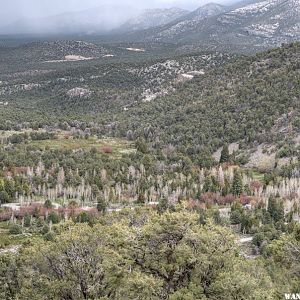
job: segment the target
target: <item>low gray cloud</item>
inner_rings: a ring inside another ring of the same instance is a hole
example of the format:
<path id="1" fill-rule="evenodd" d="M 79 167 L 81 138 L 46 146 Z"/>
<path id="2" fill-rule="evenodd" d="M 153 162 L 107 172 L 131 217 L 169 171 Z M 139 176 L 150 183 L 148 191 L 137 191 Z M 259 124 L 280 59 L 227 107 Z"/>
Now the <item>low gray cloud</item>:
<path id="1" fill-rule="evenodd" d="M 179 7 L 191 10 L 211 1 L 207 0 L 83 0 L 8 0 L 1 0 L 0 21 L 0 25 L 3 34 L 3 28 L 10 28 L 6 30 L 20 31 L 23 28 L 18 28 L 18 26 L 24 27 L 24 24 L 40 30 L 49 29 L 52 25 L 53 18 L 44 19 L 50 16 L 61 15 L 59 19 L 62 22 L 64 17 L 69 22 L 75 22 L 70 16 L 69 12 L 79 12 L 89 10 L 89 14 L 94 8 L 98 8 L 94 13 L 93 17 L 98 18 L 95 14 L 99 14 L 98 20 L 100 25 L 105 29 L 116 26 L 120 23 L 134 15 L 140 11 L 147 8 Z M 84 15 L 79 13 L 74 15 L 79 19 Z M 217 3 L 225 3 L 231 0 L 221 0 Z M 79 20 L 84 22 L 93 21 L 91 16 L 91 20 Z M 49 21 L 49 25 L 44 23 Z"/>

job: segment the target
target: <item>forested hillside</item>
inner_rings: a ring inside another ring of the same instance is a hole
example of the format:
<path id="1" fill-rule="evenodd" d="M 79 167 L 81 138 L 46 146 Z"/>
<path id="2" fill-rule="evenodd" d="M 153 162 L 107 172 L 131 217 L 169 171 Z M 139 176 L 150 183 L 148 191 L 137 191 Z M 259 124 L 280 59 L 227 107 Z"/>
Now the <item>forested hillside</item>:
<path id="1" fill-rule="evenodd" d="M 2 49 L 2 61 L 3 71 L 0 76 L 0 101 L 1 109 L 0 123 L 4 129 L 10 123 L 19 128 L 24 127 L 24 123 L 37 123 L 41 126 L 61 121 L 92 121 L 106 125 L 113 121 L 114 116 L 127 109 L 136 103 L 152 100 L 169 93 L 175 89 L 179 82 L 189 80 L 199 73 L 201 74 L 207 70 L 222 65 L 235 58 L 236 55 L 216 52 L 209 52 L 181 55 L 173 53 L 173 49 L 160 45 L 138 48 L 134 45 L 123 45 L 111 47 L 101 47 L 91 43 L 58 41 L 56 42 L 43 42 L 26 44 L 12 49 L 8 48 Z M 168 51 L 168 57 L 158 58 L 162 55 Z"/>
<path id="2" fill-rule="evenodd" d="M 96 59 L 85 61 L 44 63 L 35 61 L 28 71 L 1 74 L 0 93 L 0 123 L 2 129 L 22 129 L 34 126 L 42 128 L 46 125 L 63 128 L 62 122 L 71 125 L 74 121 L 105 136 L 115 136 L 134 140 L 142 138 L 159 150 L 171 145 L 184 154 L 196 159 L 201 153 L 213 153 L 225 144 L 238 143 L 241 161 L 246 163 L 254 157 L 251 152 L 259 150 L 277 154 L 280 158 L 297 156 L 299 128 L 299 71 L 300 47 L 298 42 L 249 57 L 241 57 L 237 59 L 235 55 L 212 52 L 175 56 L 165 59 L 151 60 L 136 63 L 116 57 Z"/>
<path id="3" fill-rule="evenodd" d="M 282 43 L 287 43 L 299 40 L 299 22 L 300 18 L 299 1 L 295 0 L 258 0 L 254 1 L 242 1 L 234 3 L 228 6 L 224 6 L 214 3 L 207 4 L 182 18 L 164 25 L 138 32 L 129 32 L 128 35 L 120 36 L 119 39 L 124 39 L 140 41 L 158 41 L 171 42 L 177 44 L 188 44 L 199 49 L 218 49 L 238 51 L 245 53 L 249 53 L 269 48 L 278 46 Z"/>
<path id="4" fill-rule="evenodd" d="M 292 139 L 299 133 L 299 89 L 300 77 L 299 73 L 300 53 L 300 43 L 295 43 L 249 57 L 241 58 L 235 62 L 209 71 L 184 84 L 173 93 L 146 104 L 139 104 L 120 115 L 118 129 L 121 133 L 131 130 L 136 137 L 142 137 L 158 146 L 171 145 L 184 148 L 188 153 L 197 153 L 204 148 L 214 151 L 223 144 L 237 142 L 246 147 L 258 143 L 272 143 Z"/>
<path id="5" fill-rule="evenodd" d="M 180 54 L 170 45 L 123 44 L 98 46 L 90 43 L 58 41 L 53 43 L 42 42 L 1 49 L 0 62 L 3 67 L 0 80 L 0 299 L 28 299 L 79 300 L 83 299 L 200 300 L 264 300 L 283 299 L 285 293 L 299 292 L 300 148 L 300 43 L 290 44 L 252 56 L 244 56 L 216 51 Z"/>
<path id="6" fill-rule="evenodd" d="M 248 260 L 238 255 L 239 248 L 229 230 L 213 224 L 209 221 L 201 224 L 197 213 L 182 210 L 178 207 L 177 211 L 159 214 L 151 211 L 143 210 L 135 212 L 125 211 L 121 214 L 111 215 L 89 224 L 75 224 L 71 222 L 53 226 L 52 233 L 43 241 L 34 240 L 26 246 L 19 256 L 0 256 L 0 294 L 5 299 L 89 299 L 141 299 L 145 300 L 182 299 L 217 299 L 221 300 L 238 299 L 268 300 L 281 299 L 281 288 L 290 289 L 297 288 L 295 281 L 297 270 L 298 259 L 294 251 L 299 251 L 299 227 L 268 247 L 270 257 L 263 260 Z M 289 254 L 289 260 L 285 259 Z"/>

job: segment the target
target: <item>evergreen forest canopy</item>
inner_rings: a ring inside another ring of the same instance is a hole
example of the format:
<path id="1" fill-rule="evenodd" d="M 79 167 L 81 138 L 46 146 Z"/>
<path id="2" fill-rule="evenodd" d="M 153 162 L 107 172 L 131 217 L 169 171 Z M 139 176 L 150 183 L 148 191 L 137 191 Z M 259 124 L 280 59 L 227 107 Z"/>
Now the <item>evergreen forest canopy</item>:
<path id="1" fill-rule="evenodd" d="M 100 46 L 85 42 L 59 41 L 33 43 L 0 49 L 0 63 L 3 68 L 0 77 L 0 299 L 51 299 L 55 300 L 100 299 L 204 299 L 284 299 L 285 294 L 299 293 L 300 209 L 300 130 L 299 83 L 300 43 L 296 42 L 250 56 L 214 51 L 178 53 L 174 46 L 165 44 L 105 44 Z"/>
<path id="2" fill-rule="evenodd" d="M 156 147 L 170 145 L 180 148 L 184 152 L 197 153 L 204 148 L 212 152 L 226 143 L 239 142 L 247 147 L 255 142 L 269 142 L 283 141 L 285 132 L 278 130 L 278 122 L 283 118 L 287 118 L 288 125 L 295 134 L 299 126 L 298 76 L 299 54 L 300 48 L 298 43 L 293 43 L 274 50 L 270 50 L 251 57 L 243 57 L 236 60 L 231 54 L 206 53 L 176 57 L 164 60 L 141 63 L 98 62 L 95 66 L 80 65 L 66 70 L 57 71 L 46 69 L 34 74 L 19 73 L 2 75 L 4 85 L 6 79 L 13 78 L 13 84 L 3 86 L 0 94 L 4 104 L 2 108 L 0 125 L 2 129 L 19 129 L 29 127 L 57 126 L 64 122 L 69 126 L 78 126 L 90 128 L 99 134 L 134 139 L 142 138 Z M 204 71 L 189 82 L 178 81 L 179 72 L 195 72 Z"/>
<path id="3" fill-rule="evenodd" d="M 253 260 L 248 260 L 239 255 L 239 250 L 231 231 L 219 225 L 214 225 L 210 219 L 201 219 L 198 214 L 179 207 L 174 210 L 159 213 L 145 210 L 127 211 L 105 217 L 87 224 L 75 224 L 70 221 L 62 225 L 55 225 L 45 241 L 31 239 L 17 256 L 11 255 L 0 256 L 1 279 L 1 298 L 7 299 L 174 299 L 281 299 L 284 291 L 296 291 L 299 287 L 298 273 L 299 269 L 299 226 L 269 245 L 265 257 Z"/>

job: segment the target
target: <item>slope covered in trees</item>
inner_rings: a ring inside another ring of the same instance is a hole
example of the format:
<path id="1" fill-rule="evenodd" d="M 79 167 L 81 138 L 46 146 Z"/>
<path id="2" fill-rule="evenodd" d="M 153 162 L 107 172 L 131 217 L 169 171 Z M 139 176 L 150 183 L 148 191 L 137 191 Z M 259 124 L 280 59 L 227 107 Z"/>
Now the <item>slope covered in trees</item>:
<path id="1" fill-rule="evenodd" d="M 192 47 L 200 49 L 230 49 L 234 51 L 240 51 L 244 53 L 249 53 L 272 47 L 278 46 L 282 43 L 286 43 L 299 40 L 299 23 L 300 13 L 298 1 L 290 0 L 255 0 L 253 1 L 241 1 L 225 7 L 215 3 L 211 3 L 204 6 L 180 19 L 165 25 L 134 33 L 130 32 L 127 36 L 120 36 L 119 39 L 139 40 L 148 41 L 159 41 L 188 44 Z"/>
<path id="2" fill-rule="evenodd" d="M 144 139 L 157 149 L 163 149 L 171 145 L 184 154 L 196 160 L 199 156 L 206 157 L 225 144 L 237 143 L 241 152 L 240 159 L 246 164 L 252 154 L 247 150 L 260 151 L 272 156 L 271 169 L 276 165 L 275 158 L 297 157 L 299 152 L 297 138 L 299 134 L 299 71 L 300 43 L 294 43 L 250 57 L 241 57 L 236 59 L 234 55 L 210 52 L 179 56 L 172 56 L 167 59 L 133 62 L 119 60 L 105 61 L 101 60 L 80 62 L 74 64 L 58 63 L 51 65 L 44 64 L 32 65 L 29 72 L 5 73 L 1 75 L 0 92 L 0 128 L 6 130 L 34 127 L 56 126 L 60 122 L 60 128 L 78 126 L 91 129 L 99 135 L 125 137 L 131 140 Z"/>
<path id="3" fill-rule="evenodd" d="M 0 127 L 5 129 L 11 125 L 16 128 L 28 127 L 28 123 L 37 123 L 41 126 L 61 121 L 93 121 L 104 125 L 113 122 L 114 116 L 137 102 L 147 101 L 169 93 L 176 88 L 177 81 L 188 80 L 181 75 L 192 72 L 204 72 L 209 69 L 222 65 L 236 56 L 212 51 L 187 55 L 175 55 L 172 48 L 159 45 L 123 45 L 105 48 L 91 44 L 82 42 L 74 43 L 66 41 L 58 41 L 51 43 L 32 43 L 14 48 L 2 48 L 0 55 L 0 64 L 2 71 L 0 75 Z M 129 51 L 135 47 L 143 48 L 144 52 Z M 78 61 L 67 61 L 65 57 L 78 57 Z M 187 78 L 193 77 L 190 73 Z M 167 58 L 159 58 L 167 55 Z"/>
<path id="4" fill-rule="evenodd" d="M 290 137 L 299 132 L 299 89 L 300 77 L 299 73 L 300 61 L 300 43 L 294 43 L 250 57 L 239 58 L 236 62 L 212 70 L 183 85 L 173 93 L 146 104 L 139 104 L 119 116 L 119 130 L 124 133 L 129 130 L 137 137 L 143 137 L 157 146 L 170 144 L 177 147 L 181 147 L 191 153 L 198 153 L 204 146 L 214 150 L 226 143 L 239 142 L 243 145 L 249 145 L 253 143 L 270 143 Z"/>
<path id="5" fill-rule="evenodd" d="M 179 207 L 174 211 L 168 211 L 161 214 L 150 210 L 127 211 L 95 220 L 89 224 L 75 224 L 70 221 L 63 224 L 53 226 L 51 233 L 45 236 L 45 240 L 37 239 L 26 245 L 18 256 L 5 255 L 0 257 L 0 295 L 6 299 L 141 299 L 173 299 L 216 299 L 225 300 L 234 299 L 257 300 L 280 299 L 282 288 L 289 290 L 297 287 L 297 259 L 294 253 L 289 259 L 290 265 L 284 251 L 300 250 L 296 228 L 283 238 L 271 244 L 269 250 L 270 256 L 262 260 L 248 260 L 239 254 L 240 249 L 230 231 L 215 224 L 211 220 L 201 223 L 198 214 Z M 287 271 L 293 272 L 288 276 L 291 281 L 287 280 Z"/>
<path id="6" fill-rule="evenodd" d="M 231 300 L 282 299 L 283 292 L 299 291 L 299 206 L 300 189 L 299 156 L 299 74 L 300 44 L 296 43 L 250 57 L 242 57 L 234 61 L 232 56 L 219 53 L 203 53 L 145 62 L 80 62 L 64 70 L 65 65 L 55 64 L 56 70 L 44 69 L 1 74 L 0 147 L 0 299 L 80 299 L 147 299 L 151 300 L 212 299 Z M 261 174 L 250 167 L 243 169 L 246 159 L 242 156 L 251 148 L 259 148 L 262 144 L 269 145 L 262 153 L 286 159 L 286 165 Z M 159 87 L 168 88 L 168 93 L 160 93 Z"/>

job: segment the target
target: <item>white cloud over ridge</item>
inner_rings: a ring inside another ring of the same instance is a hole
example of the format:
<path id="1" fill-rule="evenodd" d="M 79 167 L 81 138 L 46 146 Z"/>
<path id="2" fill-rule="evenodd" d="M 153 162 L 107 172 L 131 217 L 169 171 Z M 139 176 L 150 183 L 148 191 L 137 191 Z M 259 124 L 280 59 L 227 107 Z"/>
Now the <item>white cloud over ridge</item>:
<path id="1" fill-rule="evenodd" d="M 149 8 L 157 8 L 178 7 L 191 10 L 212 1 L 210 0 L 83 0 L 1 0 L 0 19 L 0 27 L 5 27 L 18 21 L 26 19 L 29 22 L 34 22 L 38 25 L 40 19 L 50 16 L 62 14 L 69 12 L 81 11 L 100 7 L 100 11 L 102 10 L 106 11 L 106 15 L 104 14 L 104 19 L 112 19 L 115 23 L 118 18 L 122 23 L 123 19 L 128 18 L 137 13 L 137 11 Z M 225 3 L 233 0 L 217 0 L 218 3 Z"/>

